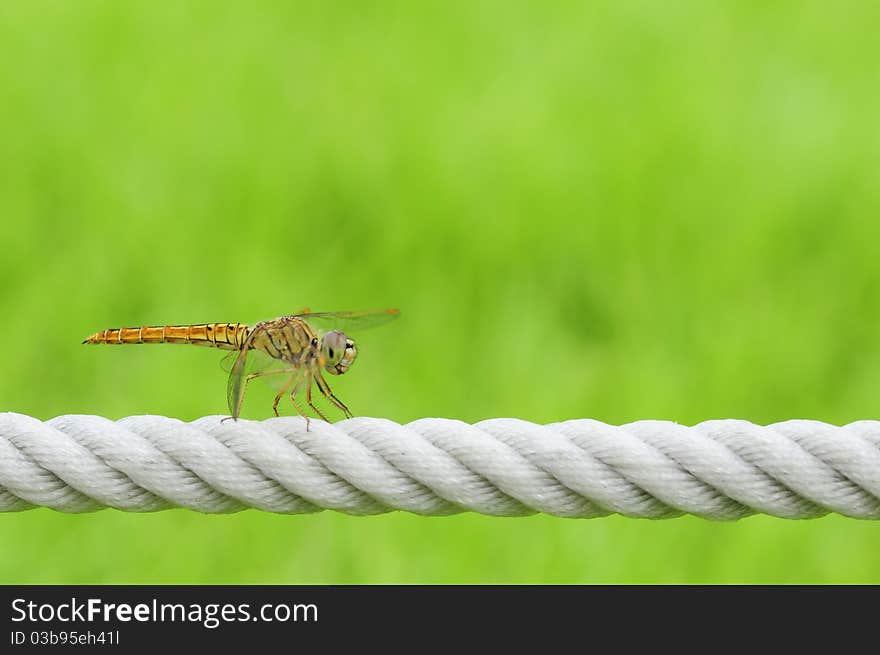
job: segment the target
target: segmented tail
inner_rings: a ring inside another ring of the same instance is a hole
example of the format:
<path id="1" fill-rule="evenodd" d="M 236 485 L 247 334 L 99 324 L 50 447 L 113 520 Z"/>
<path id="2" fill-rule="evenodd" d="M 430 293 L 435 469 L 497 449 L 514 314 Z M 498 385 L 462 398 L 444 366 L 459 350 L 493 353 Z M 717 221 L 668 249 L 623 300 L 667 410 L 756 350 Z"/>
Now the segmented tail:
<path id="1" fill-rule="evenodd" d="M 105 329 L 90 336 L 81 343 L 88 344 L 111 344 L 166 343 L 182 343 L 220 348 L 230 350 L 240 350 L 249 333 L 248 325 L 240 323 L 210 323 L 208 324 L 152 326 Z"/>

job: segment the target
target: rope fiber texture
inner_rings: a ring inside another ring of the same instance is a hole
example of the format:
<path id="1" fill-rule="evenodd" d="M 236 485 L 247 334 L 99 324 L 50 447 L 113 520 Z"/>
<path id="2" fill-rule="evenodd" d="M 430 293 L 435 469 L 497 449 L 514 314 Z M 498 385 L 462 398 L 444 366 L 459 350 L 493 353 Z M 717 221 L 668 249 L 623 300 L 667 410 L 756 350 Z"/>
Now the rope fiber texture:
<path id="1" fill-rule="evenodd" d="M 713 420 L 689 428 L 672 422 L 644 420 L 617 427 L 586 419 L 539 425 L 516 419 L 491 419 L 472 425 L 452 419 L 421 419 L 403 426 L 384 419 L 358 417 L 333 424 L 293 417 L 220 422 L 221 416 L 208 416 L 190 423 L 159 416 L 134 416 L 115 421 L 90 415 L 64 415 L 45 422 L 16 413 L 0 413 L 0 511 L 18 511 L 43 506 L 64 512 L 89 512 L 107 507 L 142 513 L 177 507 L 208 513 L 231 513 L 250 507 L 278 513 L 297 514 L 330 509 L 359 516 L 401 510 L 424 515 L 449 515 L 467 511 L 506 517 L 543 513 L 564 517 L 598 517 L 616 513 L 632 517 L 667 518 L 688 514 L 716 520 L 735 520 L 758 512 L 785 518 L 813 518 L 832 512 L 863 519 L 880 519 L 880 421 L 860 421 L 842 427 L 799 419 L 762 427 L 743 420 Z"/>

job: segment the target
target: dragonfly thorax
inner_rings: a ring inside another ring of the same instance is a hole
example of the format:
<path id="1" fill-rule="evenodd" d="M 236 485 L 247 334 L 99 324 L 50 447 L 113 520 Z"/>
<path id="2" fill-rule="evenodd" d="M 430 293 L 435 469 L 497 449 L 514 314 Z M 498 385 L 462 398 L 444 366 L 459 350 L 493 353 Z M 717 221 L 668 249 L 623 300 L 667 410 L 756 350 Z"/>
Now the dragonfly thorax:
<path id="1" fill-rule="evenodd" d="M 336 375 L 340 375 L 345 373 L 358 355 L 354 342 L 346 336 L 343 332 L 337 330 L 333 330 L 326 333 L 321 342 L 321 351 L 326 363 L 324 367 L 327 372 Z"/>

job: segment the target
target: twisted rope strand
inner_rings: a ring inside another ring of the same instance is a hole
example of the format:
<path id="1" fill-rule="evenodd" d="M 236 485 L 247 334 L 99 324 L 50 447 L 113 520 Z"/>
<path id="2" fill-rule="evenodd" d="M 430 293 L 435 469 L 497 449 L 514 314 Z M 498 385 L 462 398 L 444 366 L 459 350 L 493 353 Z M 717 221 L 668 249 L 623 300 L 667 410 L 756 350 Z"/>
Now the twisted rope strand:
<path id="1" fill-rule="evenodd" d="M 289 515 L 330 509 L 359 516 L 401 510 L 424 515 L 448 515 L 468 511 L 500 516 L 522 516 L 539 512 L 564 517 L 598 517 L 616 513 L 631 517 L 667 518 L 688 514 L 719 520 L 735 520 L 758 512 L 784 518 L 813 518 L 832 512 L 863 519 L 880 519 L 880 421 L 861 421 L 839 427 L 815 421 L 793 420 L 763 427 L 741 420 L 715 420 L 688 427 L 665 421 L 640 421 L 616 427 L 585 418 L 542 426 L 516 419 L 490 419 L 473 425 L 449 419 L 423 419 L 404 425 L 378 418 L 354 418 L 331 425 L 294 417 L 221 422 L 218 415 L 188 423 L 160 416 L 132 416 L 115 422 L 98 416 L 66 415 L 45 422 L 15 413 L 0 413 L 0 511 L 17 511 L 42 506 L 65 512 L 89 512 L 107 507 L 142 513 L 177 507 L 208 513 L 231 513 L 250 507 Z"/>

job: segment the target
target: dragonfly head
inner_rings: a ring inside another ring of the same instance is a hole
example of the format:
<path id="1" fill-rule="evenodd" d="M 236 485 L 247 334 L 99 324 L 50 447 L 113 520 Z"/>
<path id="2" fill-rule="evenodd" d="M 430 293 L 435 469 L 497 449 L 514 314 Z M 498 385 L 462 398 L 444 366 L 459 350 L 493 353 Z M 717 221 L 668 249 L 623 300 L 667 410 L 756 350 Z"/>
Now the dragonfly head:
<path id="1" fill-rule="evenodd" d="M 333 330 L 324 335 L 321 346 L 321 352 L 325 360 L 324 367 L 329 374 L 340 375 L 346 372 L 357 356 L 357 351 L 354 342 L 350 339 L 342 332 L 337 330 Z"/>

